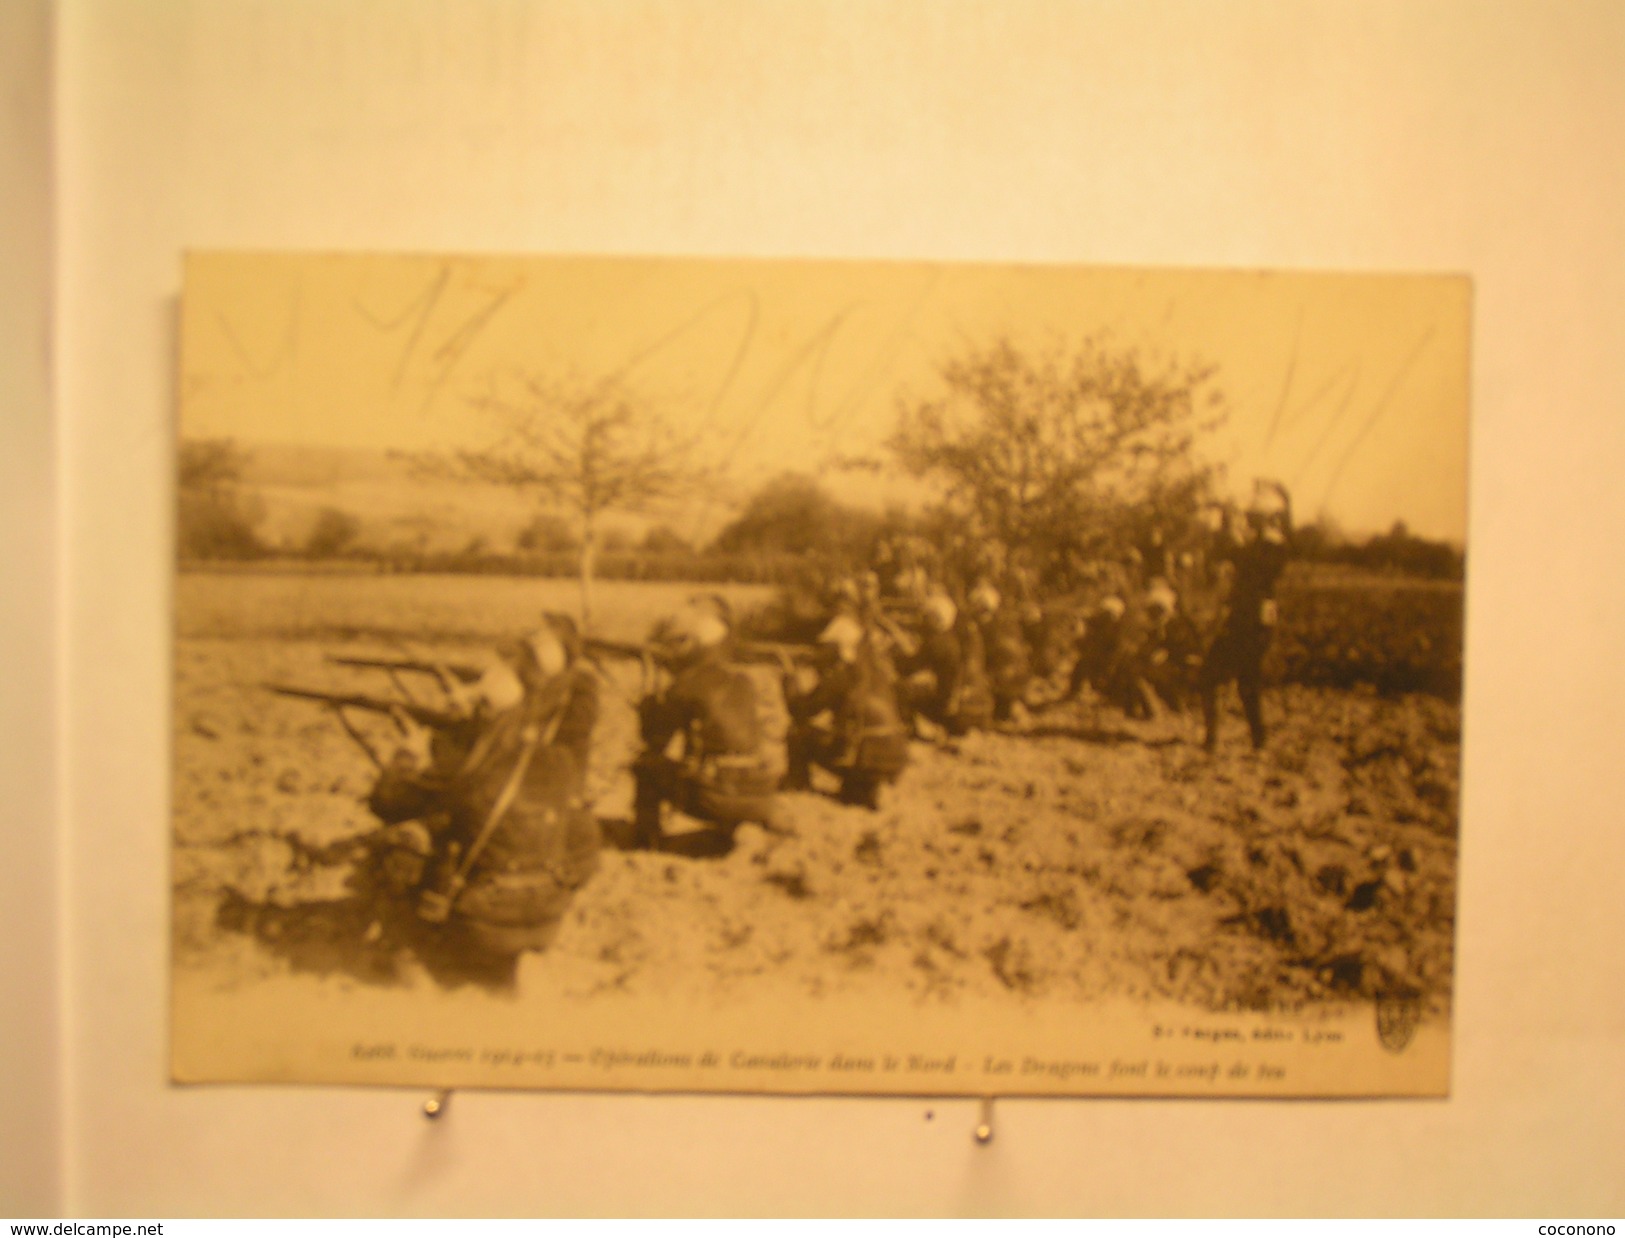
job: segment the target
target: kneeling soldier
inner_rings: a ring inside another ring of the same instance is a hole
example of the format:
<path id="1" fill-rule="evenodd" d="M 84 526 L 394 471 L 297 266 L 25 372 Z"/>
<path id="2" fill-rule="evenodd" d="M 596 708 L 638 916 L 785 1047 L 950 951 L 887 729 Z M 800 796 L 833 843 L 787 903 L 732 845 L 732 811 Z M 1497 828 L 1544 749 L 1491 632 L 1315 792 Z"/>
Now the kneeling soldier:
<path id="1" fill-rule="evenodd" d="M 1032 677 L 1032 660 L 1029 654 L 1020 619 L 1012 607 L 1005 605 L 997 589 L 984 578 L 972 591 L 969 598 L 971 618 L 978 630 L 985 657 L 987 675 L 992 695 L 992 720 L 996 722 L 1020 721 L 1026 713 L 1026 696 Z"/>
<path id="2" fill-rule="evenodd" d="M 979 631 L 973 622 L 961 617 L 955 604 L 945 595 L 937 594 L 928 599 L 922 609 L 925 623 L 918 649 L 903 661 L 902 668 L 907 677 L 900 686 L 898 697 L 910 728 L 922 717 L 951 738 L 987 726 L 992 717 L 993 700 L 987 677 L 985 656 Z"/>
<path id="3" fill-rule="evenodd" d="M 1134 672 L 1140 691 L 1140 709 L 1131 712 L 1154 717 L 1160 705 L 1179 713 L 1195 685 L 1201 666 L 1200 642 L 1195 628 L 1180 606 L 1178 596 L 1165 581 L 1154 581 L 1146 596 L 1144 629 L 1139 646 L 1132 657 Z"/>
<path id="4" fill-rule="evenodd" d="M 1122 690 L 1125 681 L 1124 668 L 1131 642 L 1130 626 L 1126 618 L 1127 607 L 1122 598 L 1112 595 L 1102 599 L 1088 617 L 1076 643 L 1075 658 L 1065 699 L 1071 700 L 1080 697 L 1085 686 L 1091 687 L 1097 695 L 1122 703 L 1128 698 Z"/>
<path id="5" fill-rule="evenodd" d="M 651 642 L 671 679 L 664 691 L 649 694 L 640 705 L 640 730 L 645 749 L 632 765 L 635 784 L 634 847 L 658 848 L 663 837 L 660 812 L 668 803 L 684 814 L 715 825 L 729 834 L 742 823 L 771 824 L 778 777 L 766 759 L 755 684 L 747 672 L 728 663 L 724 649 L 730 631 L 717 614 L 689 607 L 662 624 Z M 675 738 L 681 750 L 674 757 L 666 752 Z"/>
<path id="6" fill-rule="evenodd" d="M 785 790 L 807 790 L 811 766 L 820 765 L 841 779 L 840 801 L 877 810 L 881 786 L 895 782 L 908 763 L 908 739 L 897 708 L 895 672 L 856 619 L 842 614 L 833 620 L 819 637 L 820 653 L 816 684 L 805 692 L 795 672 L 786 672 L 784 688 L 792 725 L 787 739 L 788 761 Z"/>
<path id="7" fill-rule="evenodd" d="M 598 826 L 584 799 L 586 765 L 598 708 L 596 680 L 573 665 L 569 645 L 574 636 L 566 623 L 547 626 L 518 643 L 513 669 L 518 693 L 492 694 L 478 733 L 454 765 L 442 761 L 415 779 L 418 798 L 411 820 L 405 820 L 410 780 L 375 790 L 373 807 L 386 822 L 397 822 L 379 842 L 380 878 L 390 892 L 415 898 L 417 919 L 462 966 L 502 976 L 522 952 L 547 948 L 575 892 L 596 872 L 600 846 Z M 416 871 L 410 861 L 415 850 L 422 856 Z"/>

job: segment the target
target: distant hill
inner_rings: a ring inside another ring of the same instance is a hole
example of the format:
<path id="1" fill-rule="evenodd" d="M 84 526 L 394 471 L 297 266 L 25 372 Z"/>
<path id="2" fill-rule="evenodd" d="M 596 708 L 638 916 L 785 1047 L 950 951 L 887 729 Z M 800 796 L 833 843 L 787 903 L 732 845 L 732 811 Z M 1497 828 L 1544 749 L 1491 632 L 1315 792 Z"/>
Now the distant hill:
<path id="1" fill-rule="evenodd" d="M 249 458 L 243 479 L 250 484 L 284 487 L 316 487 L 344 482 L 392 480 L 407 474 L 406 460 L 395 453 L 365 448 L 333 447 L 280 443 L 246 443 L 238 445 Z"/>
<path id="2" fill-rule="evenodd" d="M 302 546 L 323 509 L 335 509 L 359 520 L 358 546 L 370 549 L 408 547 L 423 552 L 458 551 L 480 538 L 491 548 L 510 548 L 518 532 L 535 515 L 536 503 L 513 490 L 431 476 L 409 458 L 387 451 L 305 445 L 256 443 L 239 445 L 245 457 L 241 481 L 260 515 L 258 529 L 263 540 L 274 547 L 292 549 Z"/>
<path id="3" fill-rule="evenodd" d="M 537 498 L 502 486 L 435 476 L 412 457 L 394 451 L 300 444 L 238 443 L 245 460 L 240 481 L 259 514 L 257 528 L 263 541 L 275 549 L 297 550 L 303 546 L 323 509 L 337 509 L 361 522 L 356 547 L 371 550 L 407 549 L 420 553 L 458 553 L 479 540 L 489 551 L 510 552 L 520 532 L 543 510 Z M 700 515 L 685 511 L 643 517 L 623 516 L 609 519 L 605 526 L 640 538 L 651 524 L 669 522 L 689 536 L 697 526 L 709 533 L 731 513 L 732 503 L 721 497 L 722 510 Z M 712 491 L 708 506 L 716 510 L 720 493 Z"/>

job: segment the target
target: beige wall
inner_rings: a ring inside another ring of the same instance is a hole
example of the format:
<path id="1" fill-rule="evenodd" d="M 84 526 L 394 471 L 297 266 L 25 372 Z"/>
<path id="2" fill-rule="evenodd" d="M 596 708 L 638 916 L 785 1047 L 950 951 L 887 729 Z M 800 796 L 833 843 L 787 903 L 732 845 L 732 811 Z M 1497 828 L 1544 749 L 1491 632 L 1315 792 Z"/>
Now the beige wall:
<path id="1" fill-rule="evenodd" d="M 59 839 L 55 830 L 56 664 L 52 655 L 57 581 L 55 431 L 51 415 L 50 327 L 52 262 L 50 8 L 46 0 L 17 0 L 0 6 L 0 379 L 0 617 L 0 794 L 8 819 L 0 881 L 0 1060 L 9 1100 L 0 1106 L 0 1213 L 48 1212 L 60 1196 L 61 1098 L 59 1083 L 60 912 L 57 885 Z"/>
<path id="2" fill-rule="evenodd" d="M 1606 1213 L 1625 1211 L 1625 1000 L 1619 980 L 1625 840 L 1613 793 L 1625 675 L 1616 652 L 1625 592 L 1596 523 L 1619 514 L 1625 322 L 1623 9 L 1611 3 L 1093 3 L 1052 0 L 527 3 L 522 0 L 75 0 L 60 9 L 61 371 L 68 564 L 67 1185 L 68 1214 L 321 1213 Z M 1467 767 L 1454 1096 L 1447 1103 L 1007 1103 L 992 1147 L 972 1146 L 973 1103 L 857 1102 L 469 1094 L 431 1128 L 412 1094 L 312 1089 L 170 1089 L 164 1080 L 168 577 L 174 304 L 185 247 L 806 254 L 1469 272 L 1476 282 Z"/>

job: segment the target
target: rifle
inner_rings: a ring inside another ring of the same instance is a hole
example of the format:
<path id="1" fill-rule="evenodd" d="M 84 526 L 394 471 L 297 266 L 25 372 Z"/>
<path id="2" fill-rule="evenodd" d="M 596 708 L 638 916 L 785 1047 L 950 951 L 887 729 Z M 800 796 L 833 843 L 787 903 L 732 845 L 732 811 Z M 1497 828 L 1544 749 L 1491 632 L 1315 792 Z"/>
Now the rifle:
<path id="1" fill-rule="evenodd" d="M 659 661 L 663 651 L 653 644 L 587 636 L 581 642 L 584 657 L 599 668 L 601 679 L 635 707 L 655 689 L 658 679 Z M 640 667 L 640 684 L 635 698 L 604 671 L 603 662 L 607 659 L 621 659 L 635 661 Z"/>
<path id="2" fill-rule="evenodd" d="M 373 697 L 357 694 L 333 693 L 267 682 L 264 687 L 283 696 L 320 702 L 341 711 L 347 708 L 354 708 L 376 713 L 387 714 L 399 721 L 402 716 L 435 730 L 450 730 L 464 725 L 470 720 L 466 715 L 417 703 Z"/>
<path id="3" fill-rule="evenodd" d="M 582 648 L 586 653 L 600 657 L 615 657 L 639 661 L 657 656 L 660 652 L 657 646 L 642 642 L 625 641 L 590 636 L 582 638 Z"/>
<path id="4" fill-rule="evenodd" d="M 807 664 L 816 660 L 818 651 L 816 645 L 769 641 L 739 641 L 734 645 L 733 655 L 736 660 L 743 663 L 767 663 L 789 669 L 798 664 Z"/>
<path id="5" fill-rule="evenodd" d="M 769 641 L 738 641 L 731 647 L 731 660 L 747 663 L 769 663 L 781 665 L 786 663 L 809 662 L 816 658 L 816 646 Z M 658 662 L 666 656 L 666 650 L 658 644 L 623 641 L 605 638 L 589 637 L 582 642 L 585 652 L 593 656 Z"/>
<path id="6" fill-rule="evenodd" d="M 471 664 L 431 662 L 401 657 L 386 657 L 376 658 L 330 655 L 327 660 L 334 664 L 349 667 L 386 670 L 393 674 L 399 672 L 412 672 L 431 675 L 438 679 L 443 671 L 465 684 L 479 680 L 484 672 L 482 668 Z"/>

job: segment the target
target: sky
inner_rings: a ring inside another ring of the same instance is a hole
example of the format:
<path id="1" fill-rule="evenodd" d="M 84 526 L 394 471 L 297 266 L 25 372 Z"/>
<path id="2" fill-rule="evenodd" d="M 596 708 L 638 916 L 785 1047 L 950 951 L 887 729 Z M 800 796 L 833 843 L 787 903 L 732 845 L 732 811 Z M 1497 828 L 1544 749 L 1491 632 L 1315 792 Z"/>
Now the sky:
<path id="1" fill-rule="evenodd" d="M 1255 477 L 1279 478 L 1291 488 L 1300 521 L 1326 513 L 1350 533 L 1383 531 L 1402 519 L 1415 533 L 1465 543 L 1470 283 L 1463 277 L 868 262 L 227 253 L 189 254 L 182 302 L 181 427 L 183 437 L 415 450 L 486 447 L 499 429 L 475 404 L 480 395 L 525 374 L 625 381 L 675 426 L 697 434 L 743 494 L 785 470 L 825 477 L 844 498 L 859 485 L 871 498 L 919 492 L 872 476 L 858 482 L 836 467 L 842 457 L 879 454 L 903 400 L 938 395 L 943 362 L 1002 337 L 1023 348 L 1046 349 L 1094 335 L 1151 355 L 1212 364 L 1230 415 L 1196 450 L 1223 468 L 1232 496 L 1245 499 Z"/>

